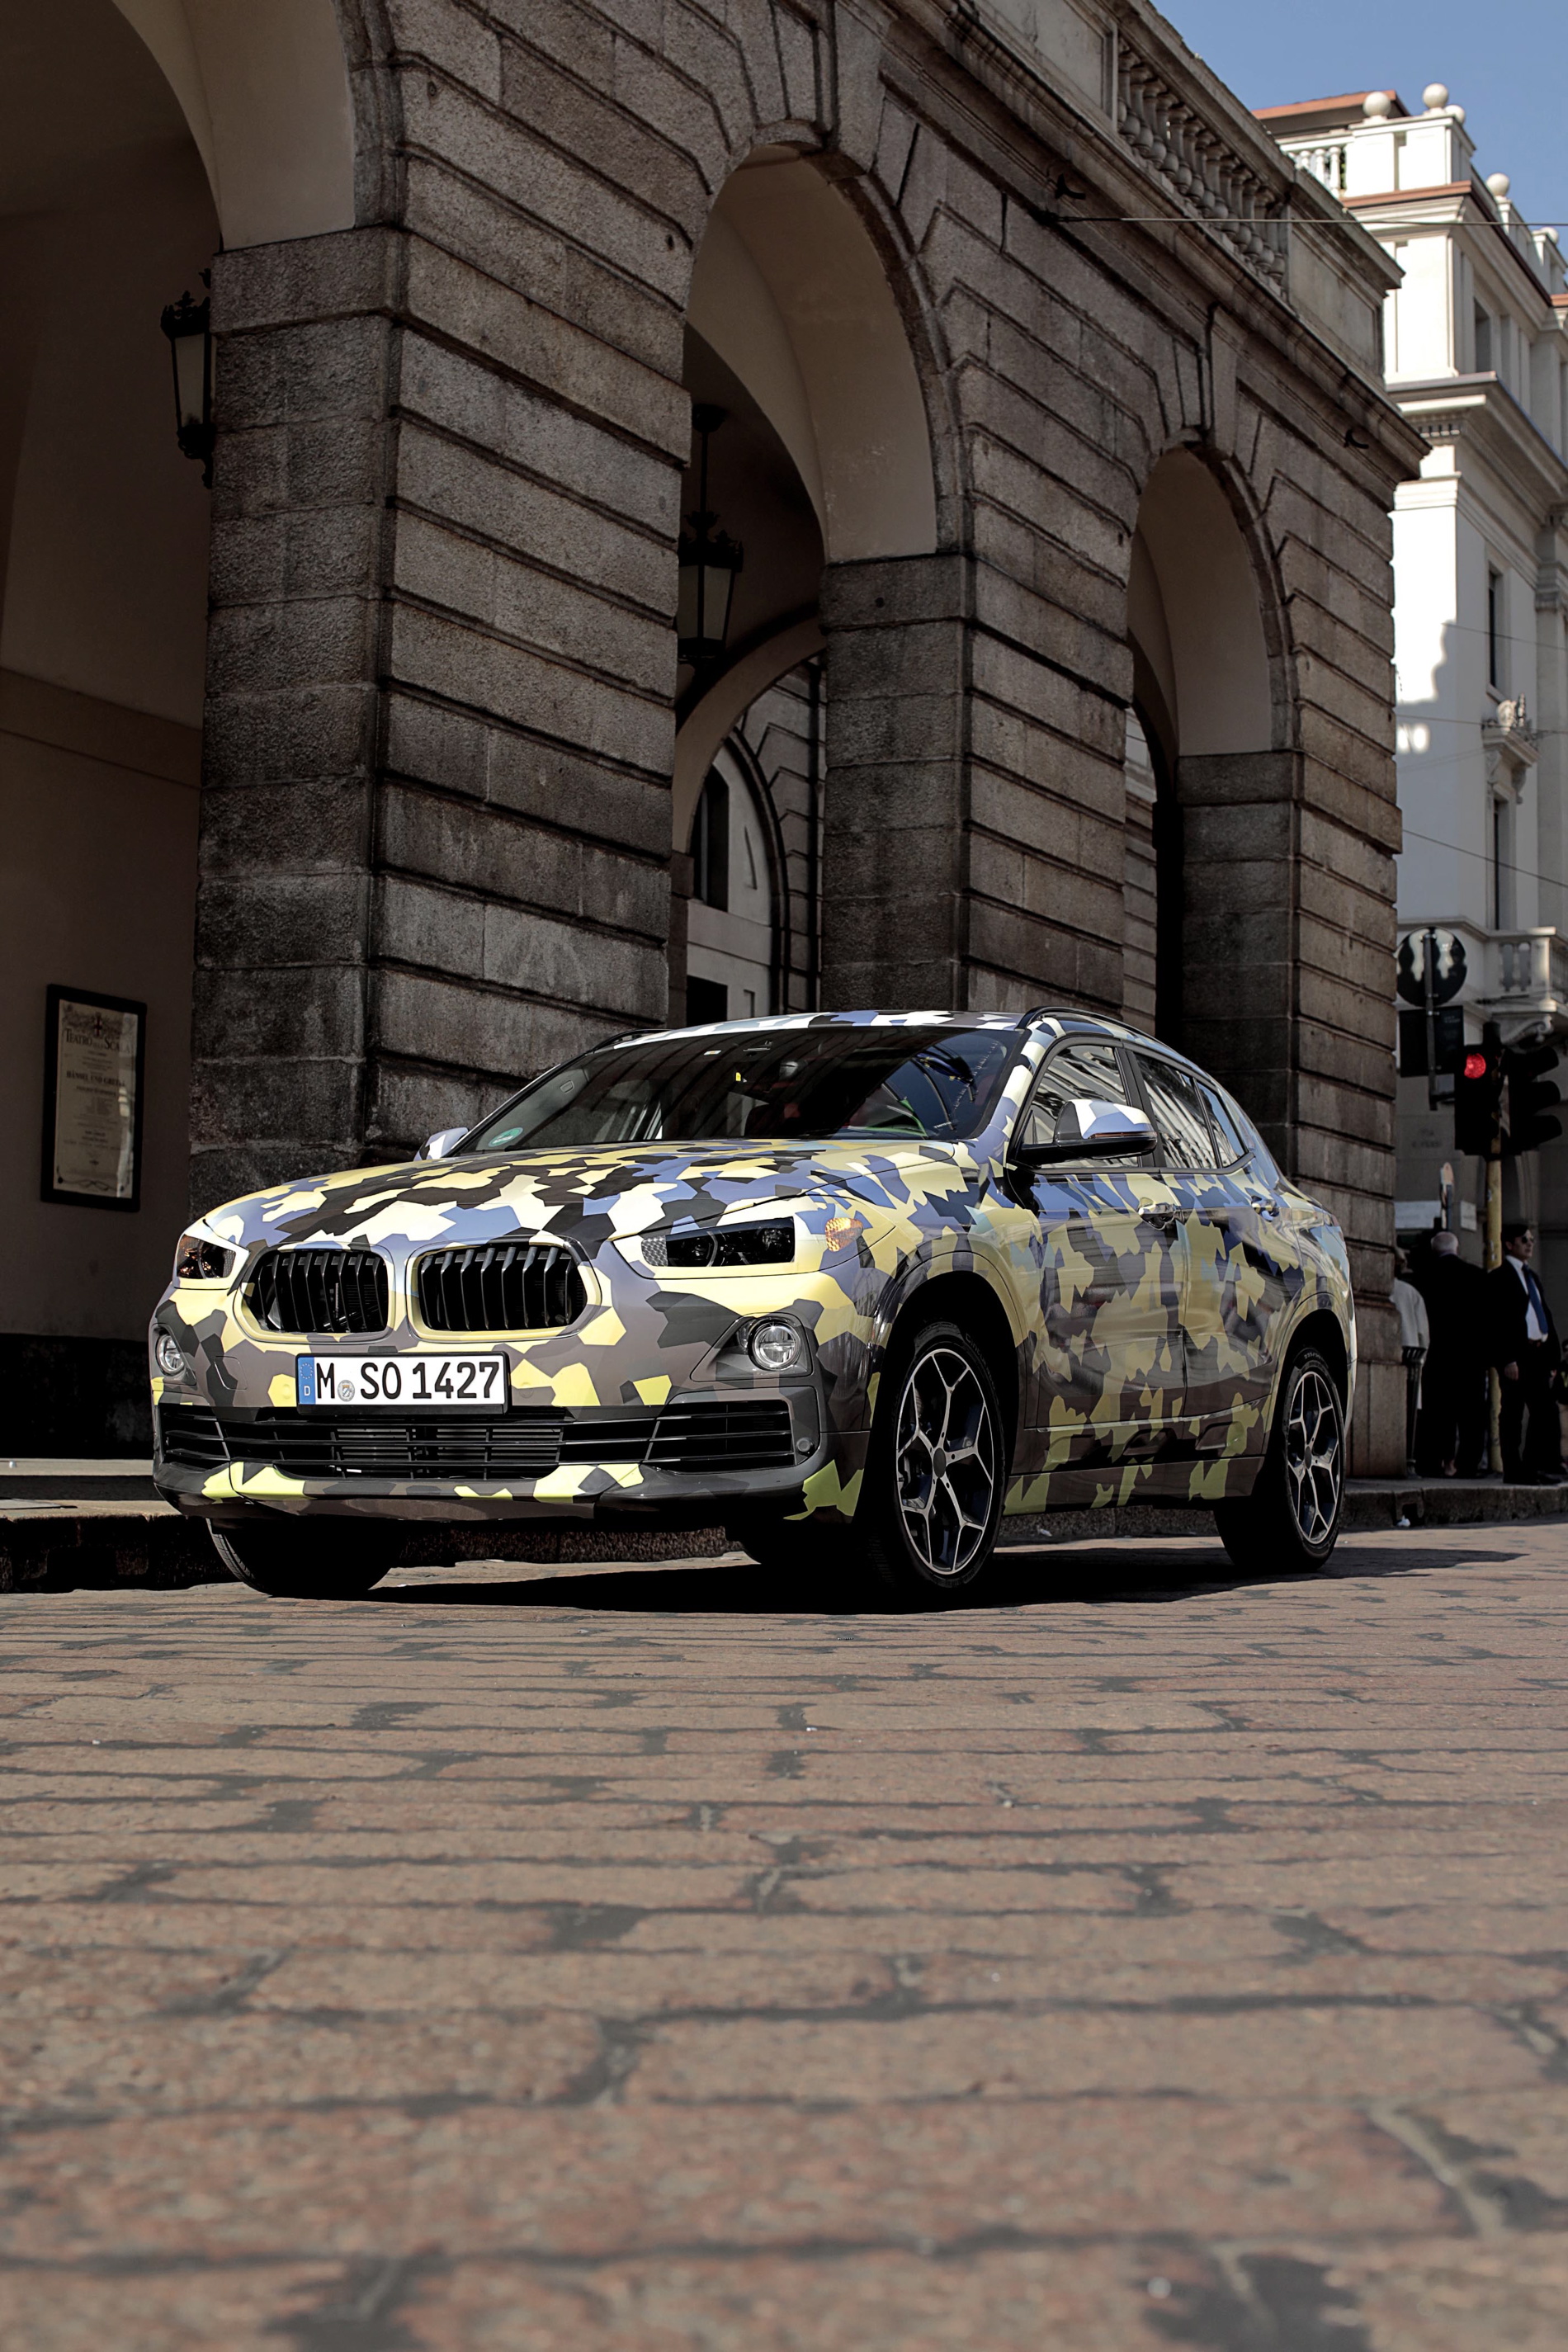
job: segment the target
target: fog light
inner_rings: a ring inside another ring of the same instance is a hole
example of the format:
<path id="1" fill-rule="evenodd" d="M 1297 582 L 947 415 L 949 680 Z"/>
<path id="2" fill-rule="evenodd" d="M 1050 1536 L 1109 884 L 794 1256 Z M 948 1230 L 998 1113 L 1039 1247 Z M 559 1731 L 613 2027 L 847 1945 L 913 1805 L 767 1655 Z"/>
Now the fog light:
<path id="1" fill-rule="evenodd" d="M 154 1357 L 160 1371 L 171 1378 L 184 1378 L 187 1373 L 187 1365 L 185 1356 L 178 1342 L 170 1332 L 160 1330 L 154 1343 Z"/>
<path id="2" fill-rule="evenodd" d="M 770 1373 L 784 1372 L 796 1368 L 805 1359 L 805 1335 L 795 1323 L 783 1318 L 770 1318 L 755 1324 L 748 1335 L 748 1351 L 758 1369 Z"/>

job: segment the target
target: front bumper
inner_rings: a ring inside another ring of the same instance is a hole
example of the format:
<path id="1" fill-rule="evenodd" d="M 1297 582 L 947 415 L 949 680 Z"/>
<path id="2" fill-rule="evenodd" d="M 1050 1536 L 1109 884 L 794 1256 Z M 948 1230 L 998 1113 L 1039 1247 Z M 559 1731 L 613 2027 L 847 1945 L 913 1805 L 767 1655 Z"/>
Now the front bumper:
<path id="1" fill-rule="evenodd" d="M 834 1431 L 817 1380 L 810 1377 L 764 1390 L 681 1391 L 650 1410 L 516 1408 L 495 1420 L 421 1419 L 280 1408 L 222 1410 L 185 1398 L 159 1401 L 154 1478 L 163 1496 L 186 1514 L 218 1519 L 249 1517 L 258 1507 L 282 1512 L 447 1521 L 559 1520 L 677 1528 L 708 1524 L 756 1508 L 833 1507 L 863 1449 L 864 1438 Z"/>

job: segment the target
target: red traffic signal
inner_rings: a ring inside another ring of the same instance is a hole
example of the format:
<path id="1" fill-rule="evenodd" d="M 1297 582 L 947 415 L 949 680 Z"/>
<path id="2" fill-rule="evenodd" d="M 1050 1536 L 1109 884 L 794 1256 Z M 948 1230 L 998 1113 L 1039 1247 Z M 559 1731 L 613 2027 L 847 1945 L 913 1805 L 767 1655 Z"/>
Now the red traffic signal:
<path id="1" fill-rule="evenodd" d="M 1455 1084 L 1455 1147 L 1457 1151 L 1487 1159 L 1499 1149 L 1504 1072 L 1500 1037 L 1495 1024 L 1487 1024 L 1481 1046 L 1468 1048 Z"/>

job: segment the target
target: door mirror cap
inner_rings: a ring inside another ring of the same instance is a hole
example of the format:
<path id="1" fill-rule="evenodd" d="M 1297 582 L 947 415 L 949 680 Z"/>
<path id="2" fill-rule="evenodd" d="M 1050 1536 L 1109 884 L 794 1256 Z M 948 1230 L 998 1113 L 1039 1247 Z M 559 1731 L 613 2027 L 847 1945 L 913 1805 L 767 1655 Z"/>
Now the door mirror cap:
<path id="1" fill-rule="evenodd" d="M 465 1128 L 457 1127 L 437 1131 L 426 1139 L 416 1156 L 420 1160 L 440 1160 L 448 1157 L 468 1130 Z"/>
<path id="2" fill-rule="evenodd" d="M 1065 1103 L 1058 1117 L 1054 1141 L 1021 1147 L 1014 1155 L 1021 1165 L 1038 1165 L 1145 1152 L 1155 1149 L 1158 1139 L 1152 1124 L 1142 1112 L 1127 1104 L 1095 1098 L 1075 1098 Z"/>

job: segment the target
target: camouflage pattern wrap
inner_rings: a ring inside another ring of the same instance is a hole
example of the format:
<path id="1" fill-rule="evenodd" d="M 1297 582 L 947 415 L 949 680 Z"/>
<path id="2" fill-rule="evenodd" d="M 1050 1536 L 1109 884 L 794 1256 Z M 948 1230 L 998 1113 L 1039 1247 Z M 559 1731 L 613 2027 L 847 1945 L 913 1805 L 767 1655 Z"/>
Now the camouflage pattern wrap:
<path id="1" fill-rule="evenodd" d="M 1249 1160 L 1230 1172 L 1026 1172 L 1009 1162 L 1008 1139 L 1044 1060 L 1063 1034 L 1149 1045 L 1118 1025 L 1073 1015 L 783 1015 L 725 1030 L 951 1020 L 958 1029 L 1014 1031 L 1017 1051 L 984 1132 L 963 1143 L 869 1135 L 808 1145 L 642 1145 L 475 1155 L 340 1173 L 254 1193 L 210 1213 L 192 1230 L 238 1255 L 226 1280 L 174 1279 L 156 1307 L 150 1339 L 174 1338 L 186 1367 L 177 1379 L 151 1362 L 154 1406 L 201 1407 L 222 1415 L 231 1459 L 222 1467 L 191 1467 L 159 1454 L 158 1486 L 180 1507 L 221 1519 L 268 1508 L 456 1520 L 558 1517 L 692 1526 L 763 1506 L 834 1519 L 854 1515 L 883 1363 L 897 1320 L 919 1304 L 963 1322 L 965 1295 L 951 1277 L 985 1286 L 1011 1343 L 993 1369 L 1016 1434 L 1005 1508 L 1014 1514 L 1156 1496 L 1199 1504 L 1247 1492 L 1258 1472 L 1289 1339 L 1312 1313 L 1331 1316 L 1353 1377 L 1354 1331 L 1345 1248 L 1322 1208 Z M 244 1458 L 243 1430 L 256 1415 L 295 1412 L 297 1356 L 328 1352 L 504 1352 L 514 1419 L 545 1409 L 574 1425 L 573 1458 L 534 1477 L 308 1477 Z M 416 1265 L 430 1250 L 521 1239 L 560 1244 L 577 1259 L 587 1303 L 568 1328 L 534 1332 L 429 1331 L 418 1317 Z M 786 1400 L 794 1454 L 774 1469 L 692 1472 L 592 1455 L 598 1431 L 620 1416 L 740 1396 Z M 362 1338 L 280 1334 L 260 1324 L 245 1296 L 263 1252 L 302 1247 L 375 1251 L 388 1269 L 387 1328 Z M 658 1262 L 669 1232 L 787 1219 L 796 1236 L 794 1264 L 675 1269 Z M 760 1372 L 743 1345 L 753 1321 L 784 1312 L 810 1335 L 810 1364 L 789 1375 Z"/>

